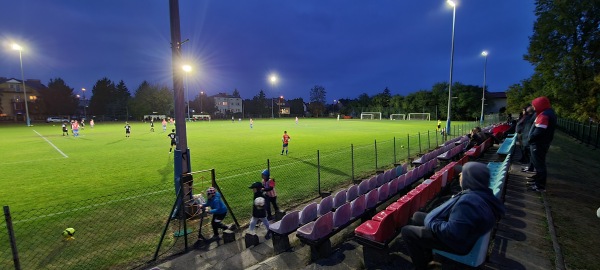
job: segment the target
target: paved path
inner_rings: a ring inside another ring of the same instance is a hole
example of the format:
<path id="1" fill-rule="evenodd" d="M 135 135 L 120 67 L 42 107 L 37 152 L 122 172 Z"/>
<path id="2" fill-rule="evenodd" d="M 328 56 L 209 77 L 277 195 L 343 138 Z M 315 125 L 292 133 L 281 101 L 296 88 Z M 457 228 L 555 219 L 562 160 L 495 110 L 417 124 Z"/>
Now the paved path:
<path id="1" fill-rule="evenodd" d="M 330 257 L 310 263 L 310 248 L 299 243 L 295 237 L 290 237 L 294 250 L 277 255 L 273 254 L 272 242 L 264 240 L 257 246 L 245 250 L 242 235 L 238 233 L 236 242 L 223 245 L 212 244 L 201 250 L 194 250 L 150 269 L 159 270 L 210 269 L 368 269 L 413 269 L 401 237 L 397 237 L 390 245 L 389 262 L 368 262 L 368 268 L 364 263 L 362 246 L 352 240 L 353 228 L 360 224 L 358 221 L 333 239 L 335 250 Z M 527 174 L 520 172 L 520 165 L 513 163 L 510 169 L 505 196 L 506 215 L 499 223 L 494 240 L 491 243 L 491 254 L 482 269 L 563 269 L 553 263 L 556 257 L 547 224 L 546 208 L 541 194 L 527 191 L 525 185 Z M 495 154 L 497 147 L 491 147 L 479 161 L 486 162 L 502 160 Z M 465 268 L 443 260 L 444 266 L 457 269 Z M 518 159 L 520 155 L 517 150 L 514 160 Z M 264 235 L 264 231 L 258 231 L 260 236 Z"/>

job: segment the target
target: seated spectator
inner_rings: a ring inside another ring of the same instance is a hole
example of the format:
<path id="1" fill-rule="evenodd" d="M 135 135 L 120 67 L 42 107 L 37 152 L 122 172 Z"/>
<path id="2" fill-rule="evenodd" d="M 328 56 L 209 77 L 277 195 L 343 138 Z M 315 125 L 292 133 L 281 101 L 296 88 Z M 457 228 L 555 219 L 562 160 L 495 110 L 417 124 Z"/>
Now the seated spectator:
<path id="1" fill-rule="evenodd" d="M 477 128 L 473 128 L 468 136 L 469 136 L 470 139 L 466 149 L 469 149 L 475 146 L 477 146 L 484 142 L 485 141 L 482 137 L 482 135 L 483 133 L 478 132 Z"/>
<path id="2" fill-rule="evenodd" d="M 432 248 L 457 254 L 467 254 L 472 248 L 480 237 L 491 230 L 497 221 L 504 215 L 505 209 L 501 201 L 494 196 L 489 186 L 490 172 L 486 165 L 478 162 L 468 162 L 463 167 L 457 166 L 456 170 L 461 171 L 459 181 L 462 191 L 455 195 L 447 201 L 434 209 L 430 213 L 416 212 L 411 219 L 411 225 L 404 226 L 401 231 L 402 238 L 405 242 L 414 265 L 416 269 L 426 269 L 433 258 Z"/>

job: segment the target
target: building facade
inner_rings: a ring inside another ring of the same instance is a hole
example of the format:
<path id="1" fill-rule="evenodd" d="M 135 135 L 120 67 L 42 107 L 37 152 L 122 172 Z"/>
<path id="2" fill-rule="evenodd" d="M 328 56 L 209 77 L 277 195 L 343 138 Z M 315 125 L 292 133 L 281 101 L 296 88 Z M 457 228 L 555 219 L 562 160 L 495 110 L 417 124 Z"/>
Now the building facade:
<path id="1" fill-rule="evenodd" d="M 41 109 L 40 90 L 45 87 L 40 80 L 30 79 L 25 80 L 25 89 L 23 89 L 23 81 L 19 79 L 0 77 L 0 120 L 26 121 L 26 114 L 25 101 L 27 101 L 27 107 L 29 114 L 31 120 L 39 120 L 43 118 L 41 114 Z"/>
<path id="2" fill-rule="evenodd" d="M 225 93 L 220 93 L 211 97 L 214 99 L 218 114 L 227 115 L 238 113 L 243 113 L 243 107 L 242 98 L 229 95 Z"/>

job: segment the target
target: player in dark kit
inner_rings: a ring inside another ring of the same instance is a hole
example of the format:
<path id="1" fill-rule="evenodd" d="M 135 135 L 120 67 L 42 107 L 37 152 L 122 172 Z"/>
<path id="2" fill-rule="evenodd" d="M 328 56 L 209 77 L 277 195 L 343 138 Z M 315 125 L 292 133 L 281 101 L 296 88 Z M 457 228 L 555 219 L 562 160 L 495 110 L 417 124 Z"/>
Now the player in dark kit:
<path id="1" fill-rule="evenodd" d="M 64 137 L 66 133 L 66 136 L 70 135 L 68 134 L 68 130 L 66 122 L 63 122 L 62 125 L 62 129 L 63 135 Z"/>
<path id="2" fill-rule="evenodd" d="M 152 119 L 150 122 L 150 131 L 153 132 L 154 132 L 154 123 Z"/>
<path id="3" fill-rule="evenodd" d="M 131 126 L 127 123 L 126 123 L 125 127 L 124 127 L 126 131 L 126 137 L 130 137 Z"/>
<path id="4" fill-rule="evenodd" d="M 176 137 L 175 128 L 174 130 L 173 128 L 171 133 L 167 135 L 171 140 L 171 147 L 169 151 L 169 153 L 171 153 L 174 146 L 176 146 Z"/>

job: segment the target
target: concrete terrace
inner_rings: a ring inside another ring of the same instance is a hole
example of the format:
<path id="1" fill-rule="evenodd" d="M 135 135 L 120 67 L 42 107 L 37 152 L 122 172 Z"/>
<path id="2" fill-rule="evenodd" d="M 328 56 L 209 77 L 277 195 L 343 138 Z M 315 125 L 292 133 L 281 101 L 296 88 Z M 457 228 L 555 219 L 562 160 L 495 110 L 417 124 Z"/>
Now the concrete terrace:
<path id="1" fill-rule="evenodd" d="M 148 269 L 157 270 L 210 269 L 414 269 L 400 235 L 390 243 L 388 261 L 365 262 L 363 256 L 363 247 L 352 239 L 354 228 L 362 223 L 358 221 L 331 238 L 333 249 L 330 256 L 311 262 L 311 251 L 309 246 L 300 243 L 293 232 L 290 236 L 292 250 L 276 255 L 273 250 L 272 242 L 264 239 L 265 230 L 261 226 L 258 230 L 261 244 L 245 249 L 243 231 L 237 233 L 235 242 L 224 244 L 211 243 L 207 246 L 196 248 L 189 252 Z M 554 233 L 548 227 L 552 220 L 543 194 L 527 191 L 525 184 L 527 174 L 521 172 L 521 165 L 514 162 L 520 158 L 520 151 L 516 146 L 506 185 L 506 189 L 504 198 L 507 211 L 506 215 L 499 223 L 494 237 L 491 241 L 489 255 L 485 263 L 480 268 L 487 269 L 565 269 Z M 485 152 L 477 161 L 486 163 L 503 159 L 496 154 L 498 146 L 494 145 Z M 465 269 L 465 265 L 458 265 L 444 258 L 436 257 L 436 261 L 440 261 L 446 269 Z"/>

